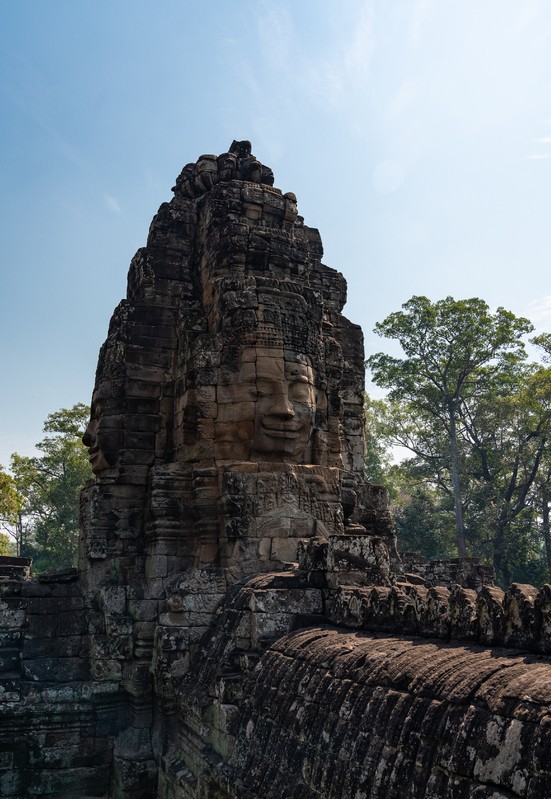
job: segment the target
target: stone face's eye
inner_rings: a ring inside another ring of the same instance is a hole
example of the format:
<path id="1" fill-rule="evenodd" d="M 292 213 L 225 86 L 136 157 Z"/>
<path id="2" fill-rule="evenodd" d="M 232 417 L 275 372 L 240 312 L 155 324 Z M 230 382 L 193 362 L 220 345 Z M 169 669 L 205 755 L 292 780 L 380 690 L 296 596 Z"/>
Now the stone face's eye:
<path id="1" fill-rule="evenodd" d="M 259 398 L 262 398 L 271 396 L 274 394 L 274 390 L 273 386 L 269 381 L 263 380 L 259 380 L 256 385 L 256 393 Z"/>
<path id="2" fill-rule="evenodd" d="M 301 364 L 287 364 L 286 369 L 286 378 L 288 382 L 288 393 L 289 397 L 292 401 L 304 403 L 313 403 L 313 386 L 311 376 L 311 371 L 308 366 Z"/>
<path id="3" fill-rule="evenodd" d="M 290 399 L 300 402 L 309 402 L 312 398 L 312 387 L 306 378 L 298 378 L 290 383 L 288 391 Z"/>

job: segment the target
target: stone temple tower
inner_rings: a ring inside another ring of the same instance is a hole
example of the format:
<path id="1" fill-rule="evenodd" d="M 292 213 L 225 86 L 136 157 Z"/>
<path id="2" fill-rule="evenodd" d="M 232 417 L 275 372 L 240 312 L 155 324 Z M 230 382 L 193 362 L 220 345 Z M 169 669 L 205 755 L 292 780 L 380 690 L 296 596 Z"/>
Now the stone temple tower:
<path id="1" fill-rule="evenodd" d="M 311 543 L 349 536 L 377 536 L 379 551 L 372 568 L 385 580 L 394 550 L 392 530 L 382 490 L 366 486 L 363 477 L 363 336 L 342 314 L 347 288 L 342 274 L 322 264 L 323 249 L 318 231 L 307 226 L 298 214 L 296 196 L 273 187 L 273 173 L 252 155 L 250 142 L 236 142 L 221 156 L 206 155 L 184 168 L 175 183 L 173 200 L 161 206 L 151 225 L 147 245 L 136 253 L 130 266 L 127 297 L 115 310 L 99 359 L 90 422 L 85 438 L 96 479 L 83 493 L 80 571 L 95 632 L 91 644 L 91 664 L 96 679 L 119 680 L 126 692 L 134 726 L 148 725 L 151 717 L 151 674 L 156 625 L 173 591 L 183 582 L 216 586 L 202 598 L 203 613 L 186 626 L 198 641 L 222 596 L 235 582 L 257 574 L 287 569 Z"/>
<path id="2" fill-rule="evenodd" d="M 274 189 L 272 172 L 253 158 L 249 142 L 234 142 L 227 154 L 203 157 L 183 169 L 174 187 L 175 199 L 161 207 L 152 223 L 146 248 L 140 249 L 130 265 L 127 298 L 116 308 L 99 359 L 91 419 L 85 438 L 97 481 L 83 497 L 84 526 L 80 567 L 94 585 L 109 583 L 131 584 L 147 582 L 148 598 L 160 598 L 174 574 L 184 569 L 219 566 L 236 578 L 278 568 L 296 560 L 298 542 L 309 537 L 355 530 L 391 535 L 388 519 L 373 512 L 373 491 L 366 493 L 363 478 L 363 346 L 361 330 L 341 315 L 347 286 L 341 274 L 321 263 L 322 247 L 318 231 L 304 225 L 293 194 Z"/>

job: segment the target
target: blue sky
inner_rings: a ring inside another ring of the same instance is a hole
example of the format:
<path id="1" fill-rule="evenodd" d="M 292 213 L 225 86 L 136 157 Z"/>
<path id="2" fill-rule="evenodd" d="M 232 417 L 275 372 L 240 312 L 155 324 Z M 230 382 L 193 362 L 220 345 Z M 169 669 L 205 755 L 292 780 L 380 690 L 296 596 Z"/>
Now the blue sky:
<path id="1" fill-rule="evenodd" d="M 346 315 L 363 326 L 368 354 L 385 346 L 372 332 L 373 325 L 416 293 L 432 298 L 478 296 L 531 318 L 540 330 L 551 330 L 551 9 L 548 0 L 247 0 L 148 0 L 0 0 L 1 184 L 2 287 L 0 303 L 2 354 L 0 393 L 0 463 L 7 467 L 11 451 L 31 455 L 48 412 L 90 399 L 98 353 L 112 310 L 125 293 L 127 267 L 136 249 L 144 244 L 149 224 L 160 203 L 171 198 L 170 189 L 182 166 L 202 154 L 225 152 L 233 139 L 251 139 L 255 155 L 274 170 L 277 187 L 295 192 L 306 223 L 321 230 L 327 264 L 342 271 L 350 284 Z"/>

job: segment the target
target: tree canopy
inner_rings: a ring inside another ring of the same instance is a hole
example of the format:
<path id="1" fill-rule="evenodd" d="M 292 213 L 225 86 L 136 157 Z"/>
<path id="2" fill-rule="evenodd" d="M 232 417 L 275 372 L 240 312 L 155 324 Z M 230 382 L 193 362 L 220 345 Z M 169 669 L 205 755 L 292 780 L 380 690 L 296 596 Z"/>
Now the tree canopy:
<path id="1" fill-rule="evenodd" d="M 11 475 L 0 471 L 0 508 L 5 528 L 16 542 L 18 555 L 32 556 L 35 571 L 56 570 L 75 565 L 77 556 L 79 492 L 86 481 L 92 477 L 87 451 L 81 441 L 89 416 L 89 408 L 81 402 L 68 409 L 63 408 L 49 415 L 43 427 L 46 436 L 35 446 L 40 454 L 32 457 L 13 454 L 11 460 Z"/>
<path id="2" fill-rule="evenodd" d="M 424 486 L 423 507 L 434 506 L 435 490 L 454 517 L 457 555 L 490 553 L 500 582 L 508 583 L 515 567 L 515 548 L 527 555 L 528 541 L 540 521 L 534 509 L 538 490 L 542 491 L 549 458 L 551 415 L 551 369 L 540 364 L 528 363 L 522 337 L 533 330 L 529 321 L 501 308 L 492 314 L 483 299 L 456 300 L 450 297 L 435 303 L 417 295 L 375 327 L 379 334 L 398 341 L 406 357 L 399 358 L 379 352 L 367 360 L 375 383 L 388 389 L 385 434 L 387 442 L 407 448 L 411 454 L 402 467 L 417 486 Z"/>
<path id="3" fill-rule="evenodd" d="M 18 491 L 15 479 L 0 466 L 0 528 L 1 532 L 0 555 L 19 554 L 21 547 L 21 529 L 22 513 L 25 503 L 25 497 Z"/>

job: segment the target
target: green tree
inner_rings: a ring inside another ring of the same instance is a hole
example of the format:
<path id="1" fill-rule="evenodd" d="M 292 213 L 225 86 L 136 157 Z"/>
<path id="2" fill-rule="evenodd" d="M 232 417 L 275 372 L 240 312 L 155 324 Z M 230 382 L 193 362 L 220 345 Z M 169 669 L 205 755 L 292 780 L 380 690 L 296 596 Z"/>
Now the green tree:
<path id="1" fill-rule="evenodd" d="M 486 390 L 463 407 L 459 441 L 463 507 L 470 553 L 493 561 L 500 582 L 505 586 L 512 581 L 542 583 L 551 576 L 551 537 L 549 527 L 549 510 L 551 487 L 551 370 L 540 365 L 518 363 L 512 367 L 487 375 L 484 381 Z M 409 405 L 379 399 L 377 403 L 377 422 L 368 419 L 368 438 L 377 453 L 400 445 L 411 456 L 391 465 L 385 462 L 379 480 L 390 489 L 392 509 L 401 551 L 412 550 L 431 558 L 451 556 L 454 511 L 452 489 L 447 462 L 446 438 L 432 419 L 419 419 Z"/>
<path id="2" fill-rule="evenodd" d="M 364 400 L 365 418 L 366 454 L 365 462 L 367 479 L 372 483 L 383 485 L 391 491 L 389 476 L 392 459 L 391 454 L 391 442 L 388 435 L 388 403 L 383 399 L 377 400 L 366 394 Z"/>
<path id="3" fill-rule="evenodd" d="M 537 550 L 543 553 L 538 516 L 537 498 L 538 488 L 543 489 L 543 479 L 551 432 L 551 369 L 542 366 L 517 364 L 515 368 L 488 377 L 486 391 L 470 409 L 464 420 L 464 439 L 468 448 L 467 475 L 470 482 L 474 506 L 478 506 L 486 537 L 490 538 L 494 564 L 498 578 L 505 585 L 510 583 L 514 570 L 522 569 L 522 561 L 533 561 Z"/>
<path id="4" fill-rule="evenodd" d="M 433 473 L 435 482 L 450 493 L 454 508 L 457 552 L 461 558 L 467 555 L 464 513 L 468 500 L 467 469 L 466 462 L 470 455 L 469 447 L 465 445 L 465 420 L 497 375 L 508 372 L 525 359 L 526 355 L 520 336 L 533 330 L 530 322 L 501 308 L 492 314 L 484 301 L 477 298 L 458 300 L 449 297 L 434 304 L 425 297 L 415 296 L 402 306 L 404 310 L 391 314 L 374 328 L 378 334 L 398 341 L 406 357 L 398 358 L 382 353 L 375 354 L 367 361 L 376 384 L 389 390 L 389 399 L 401 408 L 400 443 L 412 450 L 418 462 Z"/>
<path id="5" fill-rule="evenodd" d="M 551 496 L 551 440 L 548 436 L 547 444 L 543 453 L 539 471 L 535 479 L 535 484 L 532 496 L 532 500 L 535 516 L 540 527 L 545 556 L 546 568 L 546 580 L 551 581 L 551 520 L 550 516 Z M 531 342 L 539 347 L 544 361 L 547 365 L 551 363 L 551 334 L 545 333 L 532 338 Z"/>
<path id="6" fill-rule="evenodd" d="M 536 520 L 540 527 L 546 564 L 546 580 L 551 581 L 551 516 L 550 512 L 551 498 L 551 456 L 550 447 L 548 442 L 543 464 L 536 477 L 533 495 L 533 503 Z"/>
<path id="7" fill-rule="evenodd" d="M 14 546 L 15 552 L 0 551 L 0 554 L 20 554 L 24 534 L 23 511 L 25 503 L 25 499 L 19 492 L 13 476 L 9 474 L 0 466 L 0 530 L 3 530 L 2 536 L 6 536 L 8 541 L 12 541 Z M 5 549 L 9 548 L 2 537 L 3 544 L 1 548 Z"/>
<path id="8" fill-rule="evenodd" d="M 400 552 L 412 551 L 428 558 L 452 557 L 454 549 L 453 503 L 445 480 L 439 484 L 442 456 L 427 434 L 408 413 L 405 405 L 385 399 L 374 400 L 366 395 L 366 474 L 369 481 L 384 485 L 389 492 L 392 513 Z M 409 450 L 411 457 L 395 461 L 396 447 L 403 452 Z"/>
<path id="9" fill-rule="evenodd" d="M 531 339 L 531 342 L 537 346 L 542 350 L 543 354 L 543 360 L 548 363 L 551 362 L 551 334 L 547 333 L 543 333 Z"/>
<path id="10" fill-rule="evenodd" d="M 425 483 L 417 483 L 408 470 L 407 466 L 397 466 L 400 475 L 395 475 L 395 485 L 401 486 L 392 503 L 393 520 L 395 524 L 399 552 L 415 552 L 429 559 L 436 559 L 454 556 L 454 527 L 453 506 L 447 497 Z"/>
<path id="11" fill-rule="evenodd" d="M 24 499 L 23 515 L 31 532 L 21 554 L 33 556 L 35 569 L 41 571 L 65 568 L 76 564 L 78 537 L 78 526 L 79 492 L 86 481 L 92 477 L 87 451 L 81 441 L 89 416 L 89 408 L 80 402 L 69 409 L 63 409 L 47 416 L 43 431 L 48 435 L 36 445 L 41 455 L 33 457 L 12 454 L 11 469 L 17 490 Z"/>
<path id="12" fill-rule="evenodd" d="M 0 556 L 11 556 L 16 555 L 15 544 L 13 540 L 8 534 L 0 532 Z"/>

